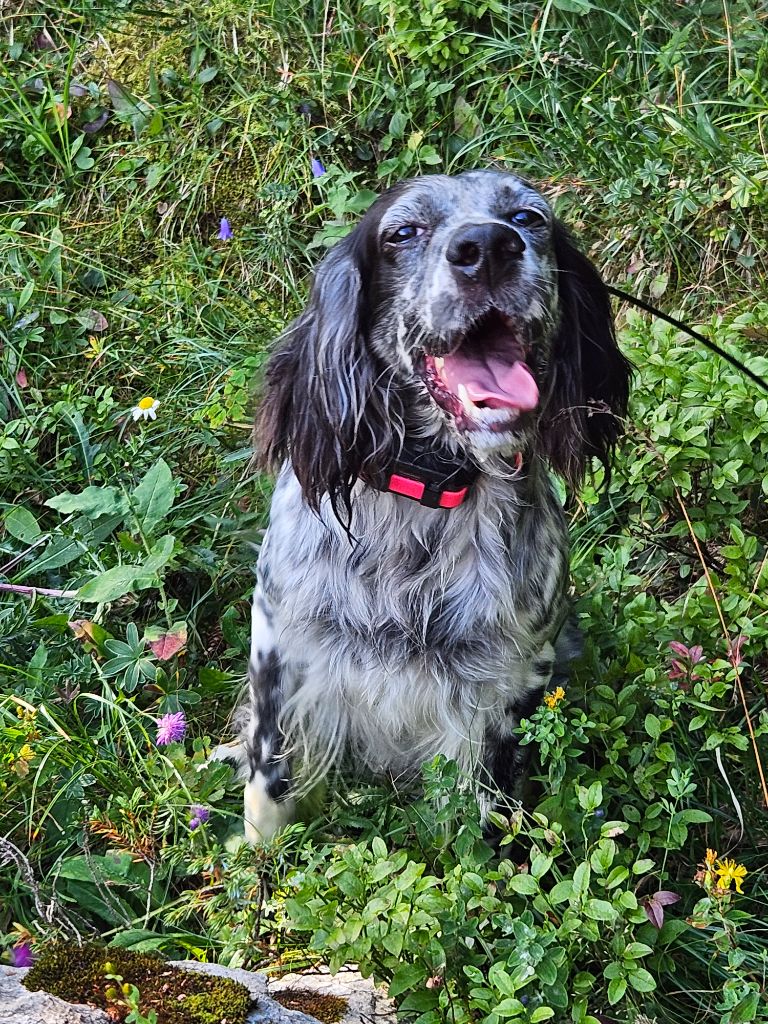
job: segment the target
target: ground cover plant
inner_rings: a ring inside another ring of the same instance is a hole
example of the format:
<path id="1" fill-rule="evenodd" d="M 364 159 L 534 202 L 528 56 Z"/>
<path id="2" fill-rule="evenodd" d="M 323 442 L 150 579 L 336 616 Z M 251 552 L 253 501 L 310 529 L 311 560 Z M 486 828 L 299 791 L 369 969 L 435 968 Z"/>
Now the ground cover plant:
<path id="1" fill-rule="evenodd" d="M 428 1024 L 440 1021 L 766 1022 L 768 842 L 766 771 L 768 395 L 671 327 L 625 307 L 618 310 L 621 344 L 638 371 L 626 436 L 611 483 L 571 497 L 574 594 L 588 649 L 566 691 L 553 691 L 524 729 L 541 765 L 524 812 L 511 806 L 495 818 L 504 859 L 488 845 L 451 764 L 427 765 L 421 790 L 344 783 L 266 849 L 238 846 L 240 789 L 225 765 L 204 766 L 212 744 L 225 734 L 246 658 L 252 566 L 271 486 L 249 470 L 250 393 L 269 342 L 299 307 L 310 268 L 387 183 L 402 176 L 500 164 L 539 181 L 610 280 L 682 316 L 766 376 L 767 19 L 757 3 L 659 0 L 616 5 L 578 0 L 520 4 L 368 0 L 332 5 L 253 0 L 132 4 L 126 0 L 5 3 L 0 101 L 0 935 L 13 963 L 35 958 L 50 939 L 98 939 L 115 947 L 253 966 L 353 960 L 388 985 L 404 1016 Z"/>

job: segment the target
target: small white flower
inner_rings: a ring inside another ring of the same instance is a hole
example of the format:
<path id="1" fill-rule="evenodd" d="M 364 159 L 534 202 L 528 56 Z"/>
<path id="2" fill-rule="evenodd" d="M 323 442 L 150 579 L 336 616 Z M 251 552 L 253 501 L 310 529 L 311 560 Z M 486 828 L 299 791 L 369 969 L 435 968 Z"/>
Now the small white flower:
<path id="1" fill-rule="evenodd" d="M 156 419 L 160 402 L 151 397 L 143 397 L 132 410 L 132 417 L 135 422 L 141 419 Z"/>

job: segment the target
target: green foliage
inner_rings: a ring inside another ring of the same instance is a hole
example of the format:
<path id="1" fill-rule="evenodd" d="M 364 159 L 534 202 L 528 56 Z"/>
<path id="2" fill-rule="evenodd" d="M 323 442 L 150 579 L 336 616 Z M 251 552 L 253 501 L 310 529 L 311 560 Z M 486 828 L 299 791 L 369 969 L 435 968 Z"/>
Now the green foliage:
<path id="1" fill-rule="evenodd" d="M 585 786 L 571 780 L 552 819 L 540 809 L 553 804 L 550 798 L 532 812 L 492 813 L 502 849 L 508 845 L 511 855 L 499 860 L 483 835 L 476 806 L 454 766 L 439 759 L 424 769 L 424 796 L 413 803 L 398 803 L 357 842 L 306 849 L 296 870 L 287 877 L 286 929 L 310 933 L 309 949 L 326 957 L 333 971 L 349 960 L 360 962 L 362 972 L 387 983 L 401 1010 L 419 1014 L 424 1024 L 445 1020 L 542 1021 L 553 1018 L 594 1024 L 596 1008 L 620 1004 L 628 1011 L 657 1013 L 656 990 L 681 983 L 688 970 L 682 962 L 699 943 L 694 927 L 717 923 L 722 964 L 712 966 L 727 978 L 731 953 L 740 946 L 739 926 L 744 920 L 728 895 L 714 895 L 705 909 L 700 900 L 689 924 L 682 902 L 656 927 L 645 908 L 651 894 L 665 891 L 668 908 L 681 899 L 692 905 L 697 890 L 689 881 L 672 880 L 667 854 L 689 845 L 689 828 L 711 821 L 710 814 L 686 806 L 697 788 L 672 768 L 665 777 L 667 796 L 641 810 L 627 803 L 617 771 Z M 606 709 L 598 709 L 597 720 L 587 725 L 593 744 L 611 719 Z M 752 988 L 743 982 L 740 991 L 751 1006 Z M 560 706 L 540 713 L 560 720 Z M 627 820 L 609 819 L 615 807 Z M 389 846 L 377 832 L 395 837 Z M 681 891 L 669 894 L 665 883 Z M 573 756 L 561 751 L 554 760 Z"/>
<path id="2" fill-rule="evenodd" d="M 0 832 L 18 853 L 0 867 L 2 943 L 31 936 L 38 950 L 53 933 L 107 934 L 115 947 L 250 964 L 275 957 L 292 966 L 357 956 L 413 1018 L 482 1020 L 764 1021 L 766 964 L 763 778 L 768 726 L 765 693 L 768 404 L 742 376 L 664 324 L 619 310 L 620 340 L 638 370 L 625 441 L 608 488 L 586 487 L 571 506 L 576 604 L 588 650 L 566 692 L 532 714 L 520 737 L 541 759 L 526 810 L 498 807 L 492 849 L 451 765 L 428 767 L 424 794 L 340 786 L 327 804 L 256 853 L 238 844 L 242 798 L 230 767 L 207 759 L 226 728 L 246 661 L 252 546 L 264 524 L 270 485 L 248 472 L 251 395 L 270 342 L 300 307 L 308 271 L 386 185 L 403 176 L 498 164 L 540 181 L 610 279 L 675 311 L 766 376 L 765 227 L 768 181 L 764 143 L 767 26 L 754 4 L 706 1 L 611 5 L 585 0 L 517 4 L 365 0 L 325 6 L 254 0 L 136 4 L 31 1 L 4 13 L 4 76 L 0 89 L 0 579 L 0 647 Z M 128 1013 L 143 1015 L 144 985 L 118 969 L 113 980 Z M 185 711 L 185 740 L 158 747 L 156 719 Z M 743 895 L 720 884 L 723 858 L 744 866 Z M 131 414 L 144 396 L 160 402 L 154 422 Z M 233 226 L 232 241 L 217 238 L 222 216 Z"/>

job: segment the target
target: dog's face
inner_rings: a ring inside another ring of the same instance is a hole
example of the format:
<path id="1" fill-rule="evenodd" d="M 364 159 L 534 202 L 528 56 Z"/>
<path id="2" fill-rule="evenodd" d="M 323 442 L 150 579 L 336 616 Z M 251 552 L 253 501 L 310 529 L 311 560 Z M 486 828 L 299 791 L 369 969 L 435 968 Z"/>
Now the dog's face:
<path id="1" fill-rule="evenodd" d="M 351 490 L 358 478 L 373 480 L 385 473 L 407 434 L 459 451 L 483 464 L 521 453 L 541 455 L 574 486 L 593 454 L 606 463 L 628 401 L 629 365 L 616 346 L 609 298 L 598 272 L 576 247 L 539 192 L 516 176 L 498 171 L 472 171 L 455 176 L 426 176 L 396 185 L 376 201 L 354 230 L 333 248 L 318 269 L 307 308 L 286 331 L 267 368 L 268 388 L 256 427 L 263 464 L 273 467 L 289 457 L 307 500 L 316 508 L 324 494 L 349 509 Z"/>
<path id="2" fill-rule="evenodd" d="M 535 189 L 510 174 L 478 171 L 452 178 L 441 176 L 420 178 L 399 187 L 376 204 L 358 230 L 370 232 L 378 253 L 369 287 L 371 345 L 384 362 L 397 367 L 399 383 L 410 382 L 423 397 L 423 433 L 447 433 L 454 443 L 481 457 L 491 452 L 518 451 L 533 428 L 546 378 L 548 350 L 558 318 L 558 287 L 553 237 L 553 215 L 547 202 Z"/>

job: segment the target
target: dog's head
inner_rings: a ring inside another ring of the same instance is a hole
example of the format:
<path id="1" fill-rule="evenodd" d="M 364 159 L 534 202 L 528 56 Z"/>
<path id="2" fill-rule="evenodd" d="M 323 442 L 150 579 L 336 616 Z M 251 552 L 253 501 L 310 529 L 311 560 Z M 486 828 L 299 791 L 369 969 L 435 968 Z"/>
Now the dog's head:
<path id="1" fill-rule="evenodd" d="M 267 369 L 267 391 L 257 424 L 257 442 L 265 465 L 274 466 L 289 457 L 307 499 L 314 508 L 325 493 L 349 510 L 350 490 L 358 478 L 377 479 L 396 456 L 406 434 L 465 454 L 482 465 L 498 465 L 519 452 L 537 451 L 574 487 L 580 480 L 592 455 L 607 463 L 626 409 L 630 370 L 616 343 L 608 294 L 597 270 L 577 248 L 540 193 L 516 176 L 498 171 L 471 171 L 455 176 L 426 176 L 399 184 L 378 198 L 354 230 L 331 250 L 317 271 L 307 308 L 284 333 Z"/>

